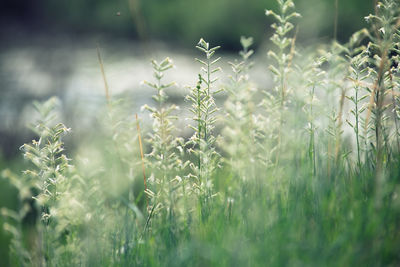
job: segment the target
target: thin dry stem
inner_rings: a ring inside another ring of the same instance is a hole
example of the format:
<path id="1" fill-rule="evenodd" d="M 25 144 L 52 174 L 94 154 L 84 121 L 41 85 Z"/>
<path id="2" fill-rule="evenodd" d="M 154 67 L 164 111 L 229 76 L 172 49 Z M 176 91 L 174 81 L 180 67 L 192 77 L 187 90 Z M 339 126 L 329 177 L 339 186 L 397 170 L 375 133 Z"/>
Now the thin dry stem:
<path id="1" fill-rule="evenodd" d="M 334 40 L 337 40 L 337 36 L 338 20 L 338 8 L 339 4 L 338 2 L 340 1 L 336 0 L 335 1 L 335 8 L 334 23 Z"/>
<path id="2" fill-rule="evenodd" d="M 344 104 L 346 93 L 346 89 L 344 88 L 343 87 L 340 99 L 339 107 L 338 120 L 338 126 L 337 124 L 338 130 L 338 135 L 336 139 L 335 152 L 335 162 L 337 163 L 339 155 L 341 144 L 340 132 L 341 132 L 343 121 L 343 114 Z"/>
<path id="3" fill-rule="evenodd" d="M 142 165 L 142 169 L 144 182 L 145 191 L 147 190 L 147 186 L 145 170 L 144 156 L 142 143 L 141 136 L 140 126 L 139 123 L 138 116 L 139 115 L 135 114 L 137 126 L 138 134 L 138 136 L 140 151 Z M 146 196 L 146 200 L 147 208 L 148 210 L 148 199 Z"/>
<path id="4" fill-rule="evenodd" d="M 377 92 L 380 80 L 380 76 L 381 78 L 383 76 L 384 66 L 386 59 L 387 55 L 387 51 L 385 51 L 384 55 L 381 60 L 379 68 L 378 77 L 375 81 L 373 86 L 373 90 L 371 92 L 369 102 L 366 119 L 365 122 L 365 126 L 364 124 L 365 129 L 363 130 L 367 131 L 369 121 L 371 116 L 372 110 L 373 104 L 374 106 L 376 92 Z"/>
<path id="5" fill-rule="evenodd" d="M 109 88 L 105 74 L 103 62 L 101 56 L 99 45 L 97 43 L 96 49 L 97 47 L 97 54 L 100 67 L 101 71 L 101 72 L 103 79 L 105 90 L 106 99 L 108 104 L 110 103 L 110 99 Z"/>
<path id="6" fill-rule="evenodd" d="M 395 128 L 396 132 L 395 137 L 396 135 L 397 150 L 399 153 L 400 149 L 399 132 L 399 128 L 397 115 L 396 108 L 396 100 L 395 95 L 396 97 L 396 93 L 394 90 L 394 86 L 392 69 L 389 69 L 389 75 L 391 86 L 392 106 L 393 104 L 394 116 Z"/>

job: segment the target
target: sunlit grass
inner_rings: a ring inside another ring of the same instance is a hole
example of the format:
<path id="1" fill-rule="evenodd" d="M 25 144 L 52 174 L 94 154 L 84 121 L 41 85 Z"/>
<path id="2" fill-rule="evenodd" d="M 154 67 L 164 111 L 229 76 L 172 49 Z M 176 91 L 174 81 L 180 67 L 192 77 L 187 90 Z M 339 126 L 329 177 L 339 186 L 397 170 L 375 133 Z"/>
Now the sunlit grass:
<path id="1" fill-rule="evenodd" d="M 6 170 L 1 173 L 19 191 L 20 205 L 17 209 L 1 209 L 1 224 L 10 241 L 5 266 L 227 266 L 351 266 L 355 265 L 396 266 L 400 263 L 400 201 L 398 101 L 400 79 L 399 70 L 399 4 L 393 0 L 379 1 L 376 14 L 367 17 L 371 24 L 370 29 L 356 32 L 347 43 L 318 44 L 312 53 L 298 48 L 295 22 L 299 17 L 292 0 L 278 0 L 279 10 L 265 12 L 277 20 L 272 37 L 273 49 L 264 54 L 275 84 L 272 88 L 252 82 L 252 38 L 242 37 L 238 61 L 230 62 L 231 70 L 220 73 L 219 58 L 214 55 L 218 49 L 201 39 L 197 46 L 203 57 L 198 58 L 199 72 L 188 90 L 189 111 L 185 113 L 167 101 L 169 88 L 175 83 L 164 83 L 164 77 L 173 66 L 172 60 L 152 61 L 154 72 L 144 83 L 154 93 L 153 102 L 145 105 L 139 116 L 130 113 L 129 101 L 111 96 L 99 48 L 98 59 L 105 87 L 107 108 L 99 116 L 101 125 L 92 140 L 79 143 L 73 152 L 64 147 L 63 136 L 75 133 L 56 120 L 57 102 L 55 98 L 34 105 L 41 117 L 32 126 L 38 138 L 20 148 L 27 160 L 23 175 Z M 222 92 L 227 96 L 223 106 L 215 102 L 215 95 Z M 192 137 L 183 136 L 179 125 L 185 125 L 192 130 Z M 215 81 L 223 75 L 230 76 L 220 87 Z"/>

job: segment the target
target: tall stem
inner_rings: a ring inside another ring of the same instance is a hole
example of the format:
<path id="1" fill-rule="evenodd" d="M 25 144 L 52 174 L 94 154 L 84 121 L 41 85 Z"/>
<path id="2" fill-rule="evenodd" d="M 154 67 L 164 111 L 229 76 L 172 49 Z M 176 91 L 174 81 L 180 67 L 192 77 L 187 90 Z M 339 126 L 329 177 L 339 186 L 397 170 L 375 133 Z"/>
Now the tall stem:
<path id="1" fill-rule="evenodd" d="M 336 0 L 335 1 L 335 8 L 334 23 L 334 40 L 337 40 L 337 36 L 338 20 L 338 8 L 339 4 L 338 2 L 340 1 Z"/>
<path id="2" fill-rule="evenodd" d="M 361 160 L 360 151 L 359 132 L 359 111 L 358 104 L 359 100 L 358 95 L 359 88 L 360 87 L 356 86 L 355 91 L 355 121 L 356 119 L 355 128 L 356 137 L 357 151 L 357 163 L 359 171 L 361 171 Z M 357 75 L 357 81 L 358 79 L 358 73 Z"/>
<path id="3" fill-rule="evenodd" d="M 309 149 L 310 159 L 312 163 L 312 172 L 313 178 L 316 174 L 316 167 L 315 148 L 315 134 L 313 118 L 313 103 L 315 88 L 315 84 L 312 88 L 311 95 L 310 118 L 311 116 L 310 123 L 310 140 Z"/>

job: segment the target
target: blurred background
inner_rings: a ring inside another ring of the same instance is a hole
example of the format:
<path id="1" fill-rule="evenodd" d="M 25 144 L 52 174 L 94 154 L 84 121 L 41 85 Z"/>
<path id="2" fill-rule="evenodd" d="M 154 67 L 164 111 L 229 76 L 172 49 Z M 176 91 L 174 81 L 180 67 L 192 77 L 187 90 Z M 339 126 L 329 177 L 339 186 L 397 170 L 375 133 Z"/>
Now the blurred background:
<path id="1" fill-rule="evenodd" d="M 265 9 L 276 9 L 275 0 L 117 0 L 57 0 L 2 0 L 0 6 L 0 169 L 11 166 L 13 159 L 20 158 L 19 146 L 35 137 L 26 126 L 33 119 L 32 100 L 44 100 L 54 95 L 61 98 L 63 111 L 61 120 L 75 131 L 74 137 L 96 124 L 96 115 L 99 108 L 104 106 L 104 89 L 97 58 L 95 45 L 99 45 L 103 57 L 106 74 L 113 95 L 125 94 L 132 99 L 132 109 L 139 110 L 140 106 L 148 101 L 152 91 L 139 84 L 143 79 L 152 79 L 152 72 L 149 60 L 153 58 L 160 60 L 167 56 L 173 58 L 177 68 L 170 71 L 168 79 L 177 81 L 176 97 L 185 94 L 184 85 L 194 85 L 199 67 L 193 59 L 197 51 L 193 48 L 201 36 L 212 44 L 222 46 L 223 64 L 235 57 L 240 49 L 240 35 L 254 36 L 256 55 L 261 63 L 256 66 L 259 81 L 268 85 L 266 48 L 270 35 L 271 18 L 265 17 Z M 334 34 L 335 0 L 296 0 L 297 10 L 303 17 L 299 22 L 298 44 L 305 46 L 332 40 Z M 363 18 L 371 12 L 374 0 L 338 0 L 338 40 L 344 41 L 356 30 L 366 26 Z M 226 65 L 224 75 L 230 71 Z"/>

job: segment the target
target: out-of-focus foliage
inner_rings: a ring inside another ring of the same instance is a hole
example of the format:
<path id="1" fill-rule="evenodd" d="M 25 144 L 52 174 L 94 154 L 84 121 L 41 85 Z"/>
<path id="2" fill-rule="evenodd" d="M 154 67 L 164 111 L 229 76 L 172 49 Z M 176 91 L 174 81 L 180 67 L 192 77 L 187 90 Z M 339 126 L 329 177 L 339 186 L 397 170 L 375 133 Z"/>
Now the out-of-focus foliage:
<path id="1" fill-rule="evenodd" d="M 277 7 L 275 1 L 267 0 L 167 0 L 119 0 L 115 1 L 99 0 L 91 0 L 85 1 L 77 0 L 61 1 L 45 0 L 33 3 L 23 1 L 6 0 L 2 11 L 3 15 L 0 21 L 4 26 L 13 21 L 21 22 L 24 27 L 32 27 L 38 32 L 49 30 L 56 32 L 106 32 L 112 35 L 116 35 L 138 37 L 142 39 L 152 38 L 163 39 L 189 46 L 202 36 L 211 41 L 224 44 L 224 49 L 231 48 L 240 49 L 237 41 L 241 35 L 254 36 L 256 45 L 265 39 L 264 34 L 269 29 L 264 26 L 273 20 L 264 16 L 264 9 L 273 9 Z M 314 37 L 332 38 L 335 12 L 335 0 L 297 0 L 296 5 L 299 12 L 303 15 L 304 19 L 300 26 L 305 40 Z M 373 1 L 361 0 L 354 0 L 350 1 L 338 0 L 338 38 L 344 40 L 364 24 L 363 15 L 370 13 L 373 8 Z"/>

